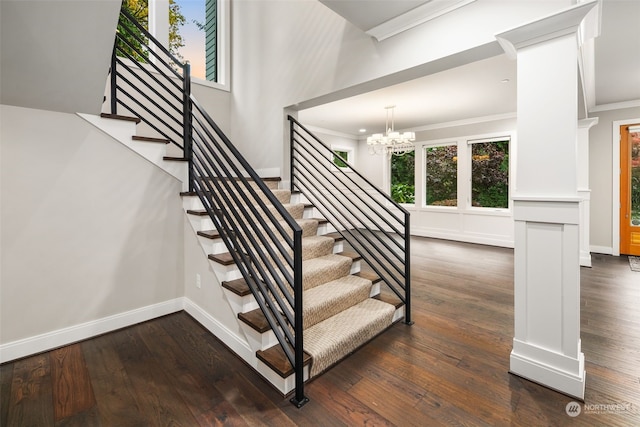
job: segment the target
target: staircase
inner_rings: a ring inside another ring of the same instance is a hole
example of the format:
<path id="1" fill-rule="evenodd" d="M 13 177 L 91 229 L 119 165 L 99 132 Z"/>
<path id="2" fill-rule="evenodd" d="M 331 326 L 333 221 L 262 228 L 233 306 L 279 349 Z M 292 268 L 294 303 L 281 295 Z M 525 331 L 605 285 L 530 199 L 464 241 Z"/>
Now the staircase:
<path id="1" fill-rule="evenodd" d="M 403 305 L 400 301 L 391 297 L 383 301 L 380 296 L 380 278 L 373 273 L 361 271 L 361 258 L 357 253 L 344 250 L 342 236 L 333 230 L 331 226 L 325 219 L 316 217 L 314 207 L 306 201 L 301 193 L 292 194 L 289 190 L 278 188 L 279 179 L 272 178 L 263 180 L 303 230 L 302 240 L 303 304 L 305 365 L 309 367 L 305 375 L 306 379 L 317 376 L 404 316 Z M 231 303 L 260 362 L 258 370 L 274 383 L 277 388 L 285 394 L 292 391 L 294 370 L 277 342 L 262 311 L 258 308 L 250 289 L 221 240 L 219 232 L 212 228 L 212 222 L 197 196 L 187 193 L 183 195 L 190 222 L 211 262 L 214 270 Z"/>
<path id="2" fill-rule="evenodd" d="M 303 145 L 315 138 L 299 124 L 292 122 L 291 159 L 291 188 L 281 188 L 281 179 L 260 177 L 191 94 L 188 64 L 181 64 L 160 46 L 160 53 L 148 48 L 148 54 L 159 56 L 157 60 L 130 65 L 135 59 L 119 47 L 126 39 L 119 31 L 113 55 L 107 97 L 110 107 L 101 117 L 82 116 L 181 181 L 185 213 L 215 276 L 221 303 L 236 316 L 242 336 L 218 337 L 231 348 L 242 340 L 242 351 L 235 352 L 285 395 L 295 391 L 292 402 L 299 407 L 309 401 L 304 394 L 304 381 L 321 374 L 400 319 L 410 322 L 408 246 L 408 213 L 376 188 L 373 195 L 362 193 L 364 181 L 353 182 L 357 188 L 344 181 L 344 175 L 335 179 L 331 167 L 334 153 L 318 139 L 312 150 L 330 150 L 318 157 Z M 136 26 L 152 43 L 159 44 L 124 11 L 120 15 L 122 32 Z M 153 74 L 144 70 L 147 66 L 155 68 Z M 144 87 L 153 89 L 150 97 Z M 166 66 L 164 75 L 158 64 Z M 319 164 L 330 173 L 317 169 Z M 381 292 L 382 284 L 390 293 Z M 118 113 L 118 105 L 126 111 Z"/>

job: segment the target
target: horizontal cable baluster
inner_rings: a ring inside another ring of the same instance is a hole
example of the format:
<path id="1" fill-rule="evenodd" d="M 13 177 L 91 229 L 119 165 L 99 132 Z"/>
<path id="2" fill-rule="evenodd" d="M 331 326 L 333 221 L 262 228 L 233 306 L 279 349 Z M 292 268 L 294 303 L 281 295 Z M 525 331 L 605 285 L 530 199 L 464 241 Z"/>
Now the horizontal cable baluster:
<path id="1" fill-rule="evenodd" d="M 111 64 L 111 112 L 116 115 L 116 107 L 120 105 L 135 115 L 168 140 L 184 150 L 183 158 L 188 161 L 189 190 L 198 197 L 258 304 L 284 353 L 294 369 L 296 386 L 294 402 L 298 407 L 308 400 L 304 395 L 303 344 L 302 229 L 231 142 L 192 95 L 189 64 L 182 64 L 123 8 L 119 18 L 119 31 L 116 35 Z"/>
<path id="2" fill-rule="evenodd" d="M 158 90 L 154 88 L 145 80 L 137 73 L 129 73 L 133 76 L 139 81 L 147 87 L 159 97 L 166 103 L 170 105 L 175 109 L 178 114 L 182 114 L 181 110 L 176 107 L 174 103 L 161 94 Z M 177 103 L 181 105 L 183 102 L 171 89 L 165 85 L 150 72 L 144 67 L 138 68 L 159 86 L 163 89 L 174 98 Z M 116 58 L 117 64 L 123 66 L 123 68 L 126 68 L 125 63 L 120 58 Z M 127 54 L 129 57 L 131 56 Z"/>
<path id="3" fill-rule="evenodd" d="M 166 139 L 177 146 L 182 149 L 184 147 L 175 141 L 175 139 L 170 136 L 165 132 L 152 123 L 145 121 L 146 123 Z M 129 105 L 124 102 L 120 99 L 117 99 L 117 103 L 122 106 L 128 110 L 137 117 L 140 117 L 140 114 L 133 108 Z"/>
<path id="4" fill-rule="evenodd" d="M 365 246 L 360 243 L 374 259 L 379 264 L 380 264 L 387 273 L 387 275 L 382 275 L 379 271 L 375 271 L 382 277 L 392 277 L 401 286 L 403 286 L 401 281 L 397 278 L 396 274 L 400 274 L 404 279 L 404 272 L 383 254 L 382 254 L 385 258 L 398 272 L 394 273 L 387 268 L 372 251 L 372 249 Z M 344 228 L 344 232 L 352 236 L 356 241 L 361 242 L 350 229 L 342 220 L 336 219 L 337 222 Z M 307 185 L 309 179 L 305 176 L 297 175 L 297 178 L 302 178 L 306 181 L 299 181 L 307 190 L 311 194 L 313 194 L 312 185 Z M 338 207 L 329 200 L 328 201 L 333 209 L 338 209 Z M 374 243 L 364 235 L 363 236 L 372 247 Z M 364 257 L 363 251 L 358 251 L 360 255 Z M 320 201 L 322 207 L 326 207 Z M 357 251 L 357 248 L 353 249 Z"/>
<path id="5" fill-rule="evenodd" d="M 333 179 L 333 173 L 329 166 L 326 165 L 326 162 L 323 162 L 324 158 L 320 158 L 316 157 L 312 152 L 306 151 L 316 162 L 320 163 L 324 170 L 330 173 Z M 401 234 L 401 231 L 399 230 L 383 217 L 378 214 L 378 215 L 389 227 L 393 229 L 396 234 Z M 314 163 L 306 156 L 305 152 L 300 151 L 297 147 L 294 147 L 294 151 L 304 158 L 309 164 Z M 358 207 L 359 210 L 370 222 L 375 224 L 377 222 L 372 218 L 370 217 L 362 207 Z M 327 178 L 321 170 L 320 172 L 323 178 L 327 179 L 327 183 L 333 185 L 332 180 Z M 357 217 L 358 215 L 351 211 L 349 211 L 352 216 Z M 394 241 L 400 250 L 404 248 Z M 365 205 L 371 209 L 373 208 L 365 202 Z M 363 200 L 358 197 L 359 202 Z M 318 170 L 317 166 L 315 169 Z M 351 200 L 349 201 L 353 204 Z"/>
<path id="6" fill-rule="evenodd" d="M 179 126 L 183 126 L 183 123 L 170 113 L 156 101 L 148 97 L 146 99 L 165 115 L 172 120 Z M 133 84 L 124 76 L 121 73 L 117 72 L 117 76 L 126 83 L 133 89 L 141 95 L 145 95 L 144 93 L 140 88 Z M 177 110 L 178 114 L 181 114 L 181 111 L 172 104 L 168 103 L 167 104 Z M 124 88 L 120 85 L 118 87 L 124 94 Z M 162 123 L 168 126 L 168 124 Z"/>
<path id="7" fill-rule="evenodd" d="M 200 179 L 201 183 L 207 188 L 207 200 L 212 201 L 212 195 L 216 197 L 215 203 L 219 212 L 221 218 L 225 218 L 228 222 L 233 224 L 234 236 L 235 240 L 240 239 L 241 247 L 228 248 L 231 254 L 241 249 L 243 254 L 248 255 L 252 249 L 257 249 L 261 258 L 265 255 L 260 251 L 254 237 L 244 221 L 238 223 L 232 220 L 236 218 L 243 218 L 236 209 L 234 205 L 228 198 L 223 190 L 219 180 L 212 181 L 219 194 L 214 193 L 211 179 L 204 181 Z M 261 263 L 253 263 L 258 270 L 259 276 L 254 273 L 252 277 L 262 277 L 264 282 L 269 288 L 278 303 L 279 308 L 285 306 L 272 284 L 269 276 L 278 282 L 278 286 L 282 288 L 281 279 L 268 260 L 265 264 L 271 275 L 267 275 Z M 202 170 L 200 163 L 196 162 L 194 166 L 201 175 L 210 176 L 217 171 L 209 169 L 206 164 Z M 293 319 L 288 320 L 292 323 Z M 252 260 L 256 257 L 250 257 Z M 226 188 L 227 192 L 230 188 Z M 229 210 L 232 212 L 230 215 Z"/>
<path id="8" fill-rule="evenodd" d="M 371 189 L 378 193 L 378 195 L 385 199 L 385 202 L 391 204 L 403 213 L 407 212 L 404 208 L 396 203 L 380 190 L 372 184 L 365 178 L 358 173 L 356 169 L 350 168 L 353 173 L 362 180 L 369 185 Z M 314 137 L 315 143 L 310 142 L 310 141 L 297 131 L 293 132 L 300 137 L 306 144 L 318 153 L 322 154 L 320 148 L 324 148 L 326 150 L 333 156 L 338 156 L 338 153 L 332 150 Z M 338 167 L 336 171 L 339 177 L 348 179 L 352 183 L 360 190 L 366 193 L 362 186 L 355 181 L 351 176 Z M 390 215 L 395 218 L 401 223 L 401 219 L 397 217 L 395 213 L 390 210 L 386 204 L 381 202 L 375 198 L 371 198 L 372 201 Z M 300 140 L 294 138 L 300 147 L 302 144 Z M 310 151 L 308 148 L 306 151 Z"/>
<path id="9" fill-rule="evenodd" d="M 217 153 L 223 156 L 228 162 L 230 158 L 217 142 L 216 140 L 206 128 L 202 127 L 202 121 L 196 116 L 194 116 L 195 121 L 205 132 L 204 136 L 198 132 L 198 136 L 208 145 L 212 143 L 216 145 Z M 279 234 L 285 239 L 287 246 L 292 247 L 293 241 L 291 237 L 284 229 L 272 213 L 267 209 L 264 213 L 269 221 L 274 225 Z M 278 203 L 273 206 L 277 208 L 278 212 L 282 215 L 288 215 L 288 213 L 284 208 L 280 209 L 281 205 L 268 189 L 264 188 L 269 192 L 265 194 L 272 197 L 271 203 Z M 259 214 L 257 219 L 274 241 L 279 241 L 273 234 L 269 226 L 267 228 L 267 221 Z M 233 171 L 225 170 L 226 175 L 221 176 L 232 176 L 232 172 L 237 175 L 241 175 L 241 171 L 232 163 L 229 164 L 233 167 Z M 257 193 L 250 185 L 246 184 L 247 189 L 252 198 L 259 199 Z M 251 208 L 256 215 L 258 214 L 253 205 Z M 213 152 L 210 145 L 209 150 Z M 236 188 L 239 188 L 236 182 Z M 263 201 L 260 206 L 264 205 Z M 246 183 L 246 179 L 242 180 Z M 297 223 L 293 223 L 298 227 Z"/>
<path id="10" fill-rule="evenodd" d="M 373 212 L 377 214 L 389 227 L 393 228 L 394 232 L 401 234 L 402 232 L 393 226 L 389 220 L 385 217 L 374 207 L 370 205 L 367 201 L 359 197 L 353 193 L 360 200 Z M 308 149 L 304 150 L 311 155 L 326 169 L 330 170 L 328 166 L 326 166 L 326 159 L 315 145 L 309 144 L 315 151 L 319 153 L 320 157 L 318 157 Z M 401 223 L 401 220 L 396 217 L 394 213 L 387 208 L 383 203 L 381 203 L 374 198 L 372 198 L 376 205 L 386 211 L 392 218 L 396 219 L 396 222 Z M 343 171 L 339 170 L 339 177 L 344 177 L 348 179 L 360 189 L 364 194 L 366 191 Z M 298 147 L 302 147 L 298 140 Z M 307 143 L 309 142 L 303 138 Z M 340 182 L 344 184 L 341 180 Z"/>
<path id="11" fill-rule="evenodd" d="M 267 250 L 272 259 L 269 259 L 260 249 L 252 231 L 247 226 L 244 220 L 240 226 L 253 246 L 246 246 L 246 252 L 256 250 L 260 259 L 264 262 L 267 268 L 275 280 L 280 290 L 284 289 L 284 285 L 272 265 L 274 261 L 282 273 L 287 271 L 277 255 L 268 241 L 262 233 L 255 233 Z M 215 179 L 207 179 L 204 183 L 207 188 L 214 194 L 212 184 L 215 186 L 223 200 L 217 199 L 216 202 L 222 211 L 225 205 L 232 211 L 232 218 L 246 218 L 249 216 L 247 211 L 243 208 L 244 204 L 237 196 L 233 190 L 221 180 Z M 217 175 L 221 172 L 214 164 L 210 156 L 206 158 L 208 165 L 204 164 L 207 170 L 210 177 L 212 171 Z M 290 275 L 284 274 L 286 280 L 290 283 L 294 280 Z M 195 159 L 200 160 L 195 149 L 194 151 Z M 290 304 L 293 304 L 292 296 L 290 302 Z M 285 250 L 284 255 L 288 255 Z"/>
<path id="12" fill-rule="evenodd" d="M 333 159 L 340 156 L 309 131 L 293 117 L 289 116 L 290 129 L 291 188 L 300 190 L 333 225 L 351 246 L 368 264 L 401 301 L 405 302 L 405 323 L 411 324 L 410 297 L 409 219 L 409 212 L 363 176 L 355 169 L 351 167 L 348 173 L 333 164 Z M 363 185 L 367 186 L 371 190 L 364 190 Z"/>
<path id="13" fill-rule="evenodd" d="M 373 234 L 373 230 L 368 226 L 364 224 L 358 227 L 361 224 L 356 224 L 350 218 L 355 217 L 355 212 L 347 207 L 343 202 L 342 204 L 334 202 L 330 198 L 319 193 L 311 192 L 316 196 L 317 200 L 321 198 L 330 204 L 331 208 L 327 209 L 324 213 L 329 216 L 332 216 L 344 226 L 344 223 L 335 216 L 332 212 L 339 212 L 344 217 L 346 217 L 351 227 L 355 229 L 364 227 Z M 311 184 L 311 180 L 317 178 L 317 175 L 313 174 L 304 164 L 300 163 L 298 168 L 296 169 L 299 173 L 295 175 L 297 177 L 305 177 L 307 180 L 308 188 L 313 189 L 315 186 Z M 395 254 L 397 253 L 381 238 L 377 237 L 377 240 L 391 252 Z M 343 206 L 352 216 L 345 215 L 342 209 Z M 378 231 L 388 237 L 390 234 L 382 230 Z M 368 240 L 374 249 L 376 246 L 374 243 Z M 301 166 L 304 170 L 300 170 Z M 398 261 L 402 259 L 398 257 Z M 404 249 L 402 246 L 400 249 Z M 350 227 L 345 227 L 346 229 Z"/>
<path id="14" fill-rule="evenodd" d="M 164 53 L 164 55 L 172 59 L 175 65 L 184 69 L 184 65 L 177 60 L 174 56 L 165 46 L 160 43 L 132 16 L 126 11 L 121 9 L 121 14 L 128 18 L 128 22 L 134 24 L 141 32 L 146 37 L 150 40 L 154 40 L 154 47 Z M 148 48 L 149 48 L 149 53 L 155 57 L 170 71 L 177 77 L 180 79 L 184 78 L 174 68 L 163 60 L 161 56 L 156 53 L 150 46 L 138 37 L 135 33 L 125 26 L 124 29 L 140 43 Z M 181 89 L 179 85 L 177 89 Z"/>

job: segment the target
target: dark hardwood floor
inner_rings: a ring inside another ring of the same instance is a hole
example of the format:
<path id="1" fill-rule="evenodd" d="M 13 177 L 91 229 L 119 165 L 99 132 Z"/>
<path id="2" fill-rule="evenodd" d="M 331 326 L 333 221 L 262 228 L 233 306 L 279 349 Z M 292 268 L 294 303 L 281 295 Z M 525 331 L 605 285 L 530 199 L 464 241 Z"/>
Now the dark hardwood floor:
<path id="1" fill-rule="evenodd" d="M 306 387 L 310 403 L 298 410 L 184 312 L 174 314 L 49 352 L 0 366 L 0 426 L 255 426 L 350 426 L 375 425 L 422 426 L 453 425 L 476 426 L 640 426 L 640 273 L 631 272 L 625 257 L 593 255 L 593 269 L 582 268 L 582 346 L 586 359 L 587 380 L 585 402 L 576 418 L 568 416 L 564 408 L 574 399 L 509 374 L 509 356 L 513 334 L 513 250 L 421 238 L 412 238 L 413 327 L 399 323 Z"/>

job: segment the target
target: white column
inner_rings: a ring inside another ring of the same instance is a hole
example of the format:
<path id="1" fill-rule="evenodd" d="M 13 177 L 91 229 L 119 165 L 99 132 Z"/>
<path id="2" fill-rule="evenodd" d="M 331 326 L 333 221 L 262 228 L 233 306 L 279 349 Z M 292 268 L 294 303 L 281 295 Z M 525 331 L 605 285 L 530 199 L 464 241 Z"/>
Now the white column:
<path id="1" fill-rule="evenodd" d="M 515 242 L 514 300 L 515 334 L 510 361 L 510 372 L 580 399 L 584 397 L 585 376 L 584 361 L 580 340 L 580 254 L 578 175 L 577 125 L 578 111 L 578 27 L 596 2 L 576 6 L 500 34 L 496 36 L 507 53 L 517 58 L 517 92 L 518 136 L 516 178 L 514 198 Z"/>
<path id="2" fill-rule="evenodd" d="M 580 201 L 579 207 L 580 213 L 580 265 L 586 267 L 591 267 L 590 242 L 590 194 L 591 192 L 589 182 L 589 131 L 591 127 L 598 123 L 598 118 L 583 119 L 578 121 L 578 133 L 577 137 L 578 149 L 578 173 L 577 190 Z"/>

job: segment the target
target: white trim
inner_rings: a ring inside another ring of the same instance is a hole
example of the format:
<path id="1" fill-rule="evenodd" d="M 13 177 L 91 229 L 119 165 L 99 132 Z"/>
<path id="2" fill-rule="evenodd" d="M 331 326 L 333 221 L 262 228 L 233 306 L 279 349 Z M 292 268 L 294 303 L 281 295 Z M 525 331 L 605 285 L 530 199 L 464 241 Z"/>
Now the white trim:
<path id="1" fill-rule="evenodd" d="M 632 100 L 628 101 L 598 105 L 588 111 L 591 113 L 607 111 L 624 109 L 629 108 L 635 108 L 640 107 L 640 100 Z"/>
<path id="2" fill-rule="evenodd" d="M 174 299 L 102 318 L 27 338 L 0 345 L 0 364 L 10 361 L 57 348 L 129 326 L 183 310 L 184 298 L 180 297 Z"/>
<path id="3" fill-rule="evenodd" d="M 591 253 L 596 253 L 600 254 L 613 255 L 613 248 L 611 247 L 592 245 L 591 244 L 590 249 Z"/>
<path id="4" fill-rule="evenodd" d="M 328 129 L 315 126 L 311 125 L 303 125 L 307 129 L 312 132 L 325 134 L 326 135 L 335 136 L 353 140 L 357 142 L 362 138 L 366 139 L 366 135 L 358 136 Z"/>
<path id="5" fill-rule="evenodd" d="M 373 37 L 379 42 L 393 36 L 410 29 L 469 4 L 476 0 L 448 0 L 450 1 L 428 2 L 413 9 L 405 13 L 380 24 L 366 31 L 366 34 Z"/>
<path id="6" fill-rule="evenodd" d="M 620 140 L 621 136 L 620 131 L 621 126 L 640 123 L 640 118 L 613 121 L 612 126 L 612 211 L 612 254 L 616 256 L 620 256 L 620 180 Z"/>
<path id="7" fill-rule="evenodd" d="M 433 228 L 412 226 L 410 234 L 413 236 L 425 237 L 439 239 L 455 241 L 499 247 L 514 248 L 514 239 L 497 235 L 492 235 L 488 234 L 482 235 L 476 233 L 466 232 L 459 232 L 441 229 L 437 229 Z"/>
<path id="8" fill-rule="evenodd" d="M 236 355 L 255 368 L 256 367 L 255 358 L 256 360 L 255 352 L 251 348 L 247 340 L 243 340 L 236 334 L 225 326 L 199 306 L 189 299 L 185 297 L 183 306 L 185 312 L 192 316 L 194 319 L 209 331 L 217 338 L 233 351 Z"/>
<path id="9" fill-rule="evenodd" d="M 517 113 L 513 112 L 511 113 L 499 114 L 466 119 L 423 126 L 415 128 L 411 128 L 416 132 L 423 131 L 434 130 L 452 127 L 457 127 L 466 125 L 470 125 L 495 121 L 517 118 Z"/>

